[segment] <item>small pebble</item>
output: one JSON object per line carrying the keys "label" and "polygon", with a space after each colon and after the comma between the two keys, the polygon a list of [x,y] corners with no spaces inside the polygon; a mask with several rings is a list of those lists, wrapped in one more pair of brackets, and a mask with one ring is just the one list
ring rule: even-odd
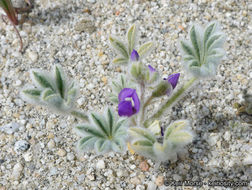
{"label": "small pebble", "polygon": [[38,54],[37,53],[32,51],[28,51],[28,56],[33,63],[36,62],[38,58]]}
{"label": "small pebble", "polygon": [[68,153],[67,155],[67,159],[70,161],[74,160],[75,157],[73,153]]}
{"label": "small pebble", "polygon": [[23,154],[23,157],[26,162],[30,162],[32,160],[33,154],[30,152],[25,152],[27,153]]}
{"label": "small pebble", "polygon": [[145,172],[149,170],[149,165],[146,160],[144,161],[143,161],[139,164],[139,168],[143,171],[145,171]]}
{"label": "small pebble", "polygon": [[96,168],[99,169],[104,169],[105,168],[105,164],[103,160],[99,160],[96,165]]}
{"label": "small pebble", "polygon": [[5,125],[0,127],[0,131],[4,132],[8,134],[13,134],[13,133],[18,131],[20,126],[18,123],[11,122],[11,123]]}
{"label": "small pebble", "polygon": [[62,157],[66,155],[66,151],[63,149],[59,149],[57,153],[58,155]]}
{"label": "small pebble", "polygon": [[158,176],[155,181],[156,185],[158,186],[162,186],[164,183],[164,176]]}
{"label": "small pebble", "polygon": [[53,139],[50,139],[50,140],[47,145],[48,148],[51,149],[55,147],[55,143]]}
{"label": "small pebble", "polygon": [[13,179],[18,180],[19,180],[20,177],[23,170],[23,168],[22,164],[18,163],[13,167],[12,175]]}
{"label": "small pebble", "polygon": [[25,151],[29,149],[30,148],[30,144],[26,141],[24,140],[20,140],[16,142],[14,146],[14,149],[16,153],[20,154],[20,153]]}
{"label": "small pebble", "polygon": [[134,177],[130,179],[130,181],[133,185],[137,185],[140,184],[141,181],[140,180],[138,177]]}

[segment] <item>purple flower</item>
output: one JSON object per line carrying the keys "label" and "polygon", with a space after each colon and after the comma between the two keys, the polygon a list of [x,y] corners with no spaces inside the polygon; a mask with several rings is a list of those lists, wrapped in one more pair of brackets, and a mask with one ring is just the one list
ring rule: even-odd
{"label": "purple flower", "polygon": [[139,54],[138,53],[134,48],[131,54],[131,58],[130,56],[131,61],[139,61]]}
{"label": "purple flower", "polygon": [[165,128],[161,127],[161,132],[160,130],[161,136],[164,136],[164,129]]}
{"label": "purple flower", "polygon": [[180,73],[175,73],[171,75],[166,79],[163,80],[168,80],[168,82],[172,85],[173,89],[175,88],[178,82],[180,75]]}
{"label": "purple flower", "polygon": [[156,72],[156,68],[155,70],[151,65],[148,65],[148,66],[150,73]]}
{"label": "purple flower", "polygon": [[129,117],[139,112],[140,106],[140,101],[137,94],[135,89],[127,88],[125,88],[121,90],[118,96],[119,103],[118,108],[118,112],[119,116],[125,116]]}

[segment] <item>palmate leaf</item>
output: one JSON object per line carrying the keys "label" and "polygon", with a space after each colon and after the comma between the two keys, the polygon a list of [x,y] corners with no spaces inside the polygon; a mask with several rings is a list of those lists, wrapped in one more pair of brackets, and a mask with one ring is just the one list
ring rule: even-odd
{"label": "palmate leaf", "polygon": [[110,36],[109,39],[110,43],[115,50],[120,54],[122,55],[120,56],[124,56],[122,57],[128,60],[129,56],[129,55],[126,47],[122,41],[113,36]]}
{"label": "palmate leaf", "polygon": [[187,120],[178,120],[169,125],[167,129],[165,130],[164,135],[164,140],[168,140],[177,146],[178,145],[183,145],[187,144],[191,142],[193,138],[193,134],[189,129],[190,124],[189,123]]}
{"label": "palmate leaf", "polygon": [[[132,51],[137,49],[139,39],[138,38],[138,29],[137,24],[133,24],[128,30],[125,37],[124,41],[120,40],[119,39],[119,38],[112,36],[109,37],[109,40],[112,47],[116,50],[119,55],[118,57],[113,60],[113,63],[120,64],[125,64],[129,63]],[[150,53],[154,46],[154,43],[152,42],[148,42],[140,46],[137,52],[141,59],[145,57]]]}
{"label": "palmate leaf", "polygon": [[[98,155],[99,154],[111,151],[121,152],[125,150],[126,146],[126,138],[127,136],[125,127],[126,123],[125,124],[125,119],[119,119],[114,115],[115,111],[109,108],[102,114],[92,113],[89,114],[89,123],[77,125],[75,128],[76,132],[82,137],[77,146],[79,150],[85,152],[94,149]],[[88,142],[93,142],[91,143]]]}
{"label": "palmate leaf", "polygon": [[128,131],[132,140],[130,146],[135,152],[139,154],[152,159],[156,161],[161,162],[169,160],[175,160],[177,157],[177,153],[186,145],[192,141],[193,135],[189,128],[189,122],[185,120],[174,121],[164,132],[163,143],[159,142],[156,136],[156,131],[152,132],[147,128],[133,127],[129,128]]}
{"label": "palmate leaf", "polygon": [[212,22],[206,26],[204,30],[198,25],[193,25],[191,29],[189,35],[190,39],[189,41],[181,40],[180,45],[182,52],[183,60],[185,68],[190,72],[196,77],[206,77],[215,76],[217,67],[225,53],[224,49],[222,47],[225,40],[225,36],[219,29],[218,23]]}
{"label": "palmate leaf", "polygon": [[60,65],[55,65],[53,70],[51,73],[41,70],[36,69],[32,69],[30,73],[32,80],[36,88],[32,89],[24,89],[21,93],[22,98],[27,101],[33,104],[44,105],[59,113],[69,113],[74,112],[74,103],[77,97],[78,93],[78,87],[75,82],[72,81],[67,78],[63,70]]}

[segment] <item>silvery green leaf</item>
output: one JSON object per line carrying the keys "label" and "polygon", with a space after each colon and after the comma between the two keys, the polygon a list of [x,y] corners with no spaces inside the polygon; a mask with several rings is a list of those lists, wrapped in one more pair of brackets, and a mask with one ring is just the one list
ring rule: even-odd
{"label": "silvery green leaf", "polygon": [[188,121],[186,120],[178,120],[169,125],[167,129],[165,130],[164,135],[164,139],[167,140],[168,140],[174,144],[179,145],[183,145],[187,144],[192,141],[193,137],[193,135],[189,128],[190,126]]}
{"label": "silvery green leaf", "polygon": [[128,62],[128,58],[118,57],[119,58],[115,58],[112,62],[116,64],[127,64]]}
{"label": "silvery green leaf", "polygon": [[109,125],[105,119],[102,115],[94,114],[96,113],[91,113],[90,116],[92,119],[95,125],[99,127],[98,128],[107,136],[110,136],[110,129]]}
{"label": "silvery green leaf", "polygon": [[[58,113],[71,113],[74,109],[74,101],[76,100],[78,93],[78,86],[73,82],[66,77],[64,72],[60,65],[56,65],[51,73],[41,70],[35,69],[31,70],[30,74],[33,82],[36,88],[31,91],[30,89],[25,89],[21,92],[21,96],[27,101],[34,104],[44,105],[47,106]],[[40,91],[40,95],[38,95]]]}
{"label": "silvery green leaf", "polygon": [[135,24],[133,24],[129,29],[127,33],[128,45],[128,50],[129,56],[135,47],[136,43],[137,28]]}
{"label": "silvery green leaf", "polygon": [[142,139],[150,141],[152,143],[154,143],[156,140],[156,138],[148,129],[139,127],[133,127],[129,128],[129,131],[128,131],[130,135],[137,139]]}
{"label": "silvery green leaf", "polygon": [[137,153],[146,157],[154,159],[156,158],[154,153],[153,150],[153,143],[151,143],[147,140],[148,141],[144,140],[135,140],[137,141],[133,141],[130,145],[133,150]]}
{"label": "silvery green leaf", "polygon": [[72,87],[73,88],[70,88],[67,92],[67,99],[66,104],[70,106],[70,105],[74,104],[74,102],[76,99],[78,94],[78,90],[77,85],[76,87],[74,83]]}
{"label": "silvery green leaf", "polygon": [[200,35],[198,31],[196,31],[195,26],[193,26],[190,31],[190,35],[191,43],[194,49],[194,54],[200,63],[201,56],[201,52],[200,51],[202,47],[201,46],[200,39]]}
{"label": "silvery green leaf", "polygon": [[54,89],[53,86],[52,82],[50,80],[51,77],[47,73],[33,70],[32,69],[31,74],[32,78],[34,82],[37,87],[45,88],[49,88],[53,90]]}
{"label": "silvery green leaf", "polygon": [[112,89],[112,93],[109,95],[110,101],[115,102],[113,103],[118,103],[118,95],[121,90],[125,88],[134,88],[134,86],[130,80],[126,80],[126,76],[124,75],[120,75],[116,80],[112,81],[110,85]]}
{"label": "silvery green leaf", "polygon": [[58,64],[56,67],[55,65],[55,78],[56,86],[62,98],[64,98],[65,88],[65,82],[66,82],[65,80],[64,73],[62,69]]}
{"label": "silvery green leaf", "polygon": [[159,122],[160,121],[156,120],[147,128],[152,134],[156,135],[160,135],[161,133],[161,128],[159,124]]}
{"label": "silvery green leaf", "polygon": [[49,107],[50,105],[53,109],[60,110],[61,110],[63,102],[63,101],[59,94],[56,94],[46,95],[47,92],[50,93],[48,92],[50,91],[45,91],[45,94],[42,94],[42,100],[48,104]]}
{"label": "silvery green leaf", "polygon": [[[84,139],[83,142],[86,142],[87,138],[88,137],[93,139],[91,147],[87,146],[88,149],[85,148],[85,146],[79,146],[78,144],[78,149],[82,151],[87,151],[91,149],[95,149],[95,151],[99,154],[111,151],[111,150],[118,151],[120,152],[125,150],[126,146],[126,138],[127,136],[125,123],[125,119],[120,119],[116,116],[115,115],[115,111],[109,108],[107,108],[105,112],[103,114],[91,113],[89,115],[89,123],[87,123],[81,124],[75,127],[76,132]],[[81,141],[78,142],[82,142],[82,139]]]}
{"label": "silvery green leaf", "polygon": [[26,96],[26,99],[29,99],[27,100],[31,99],[33,101],[39,101],[40,99],[40,98],[42,91],[37,89],[27,89],[22,91],[23,96]]}
{"label": "silvery green leaf", "polygon": [[43,101],[46,101],[46,98],[51,95],[54,94],[56,94],[54,91],[49,88],[47,89],[45,89],[42,94],[41,97]]}
{"label": "silvery green leaf", "polygon": [[96,128],[92,126],[89,124],[81,124],[83,125],[79,125],[75,127],[79,135],[84,136],[93,136],[97,138],[104,138],[107,136],[98,128]]}
{"label": "silvery green leaf", "polygon": [[94,145],[94,148],[96,152],[101,154],[102,153],[106,152],[106,149],[110,149],[110,142],[104,139],[100,139],[96,140],[96,141]]}
{"label": "silvery green leaf", "polygon": [[83,138],[78,142],[78,149],[84,152],[89,150],[92,149],[93,146],[96,141],[96,138],[92,136],[87,136]]}
{"label": "silvery green leaf", "polygon": [[180,43],[183,60],[184,67],[196,77],[206,77],[215,76],[217,67],[225,53],[223,46],[225,39],[224,35],[219,29],[217,22],[213,22],[209,24],[203,29],[197,25],[193,25],[190,31],[189,38],[190,36],[190,41],[182,40]]}
{"label": "silvery green leaf", "polygon": [[125,147],[126,147],[126,143],[124,139],[117,138],[116,137],[112,143],[111,142],[111,147],[113,151],[117,152],[121,152],[124,151]]}
{"label": "silvery green leaf", "polygon": [[110,43],[115,50],[119,53],[126,59],[130,58],[129,57],[129,55],[127,49],[122,41],[121,41],[115,37],[111,36],[109,38]]}
{"label": "silvery green leaf", "polygon": [[138,53],[141,59],[142,56],[143,57],[147,56],[147,54],[149,54],[152,50],[154,46],[154,43],[152,42],[148,42],[146,43],[145,43],[142,45],[140,47],[137,52],[138,52]]}

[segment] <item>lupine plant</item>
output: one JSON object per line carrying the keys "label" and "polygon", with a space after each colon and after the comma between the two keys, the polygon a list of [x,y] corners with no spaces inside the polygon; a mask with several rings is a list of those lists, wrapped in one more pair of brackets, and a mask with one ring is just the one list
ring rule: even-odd
{"label": "lupine plant", "polygon": [[[191,78],[183,85],[178,86],[180,73],[174,73],[163,80],[158,70],[149,65],[145,65],[143,60],[148,53],[152,50],[154,45],[151,41],[142,45],[138,45],[138,30],[135,24],[131,26],[126,35],[126,41],[114,36],[109,37],[110,44],[118,55],[113,61],[114,64],[118,64],[124,68],[125,73],[115,80],[111,82],[111,87],[112,91],[110,95],[111,101],[116,104],[117,110],[109,107],[102,113],[89,113],[88,116],[79,111],[74,107],[74,102],[77,97],[77,93],[78,89],[76,84],[67,79],[61,67],[57,65],[52,73],[48,73],[40,70],[32,70],[31,73],[35,88],[27,88],[22,91],[22,96],[28,101],[36,104],[45,105],[59,112],[67,114],[71,114],[83,120],[83,123],[79,124],[75,127],[75,131],[81,136],[77,146],[78,150],[84,152],[94,150],[99,154],[111,151],[122,152],[128,147],[137,153],[160,163],[169,160],[173,161],[177,159],[177,154],[185,150],[185,146],[193,140],[194,134],[191,129],[189,120],[179,120],[171,122],[168,126],[160,126],[160,118],[164,115],[165,111],[175,104],[192,85],[198,81],[215,75],[217,67],[224,54],[223,46],[224,40],[224,35],[220,30],[217,22],[211,22],[204,29],[197,25],[193,25],[190,31],[189,40],[180,40],[180,46],[184,68],[191,74]],[[165,103],[162,103],[155,113],[152,112],[151,106],[158,103],[160,98],[166,99]]]}
{"label": "lupine plant", "polygon": [[6,14],[7,15],[2,15],[2,19],[7,23],[5,20],[7,17],[9,21],[10,21],[14,28],[20,40],[20,52],[21,52],[23,48],[23,44],[22,39],[19,33],[19,32],[16,27],[20,22],[17,17],[17,14],[28,12],[32,7],[32,5],[31,0],[25,0],[25,1],[28,5],[27,7],[23,8],[15,8],[12,3],[11,0],[0,0],[0,6],[4,11]]}

